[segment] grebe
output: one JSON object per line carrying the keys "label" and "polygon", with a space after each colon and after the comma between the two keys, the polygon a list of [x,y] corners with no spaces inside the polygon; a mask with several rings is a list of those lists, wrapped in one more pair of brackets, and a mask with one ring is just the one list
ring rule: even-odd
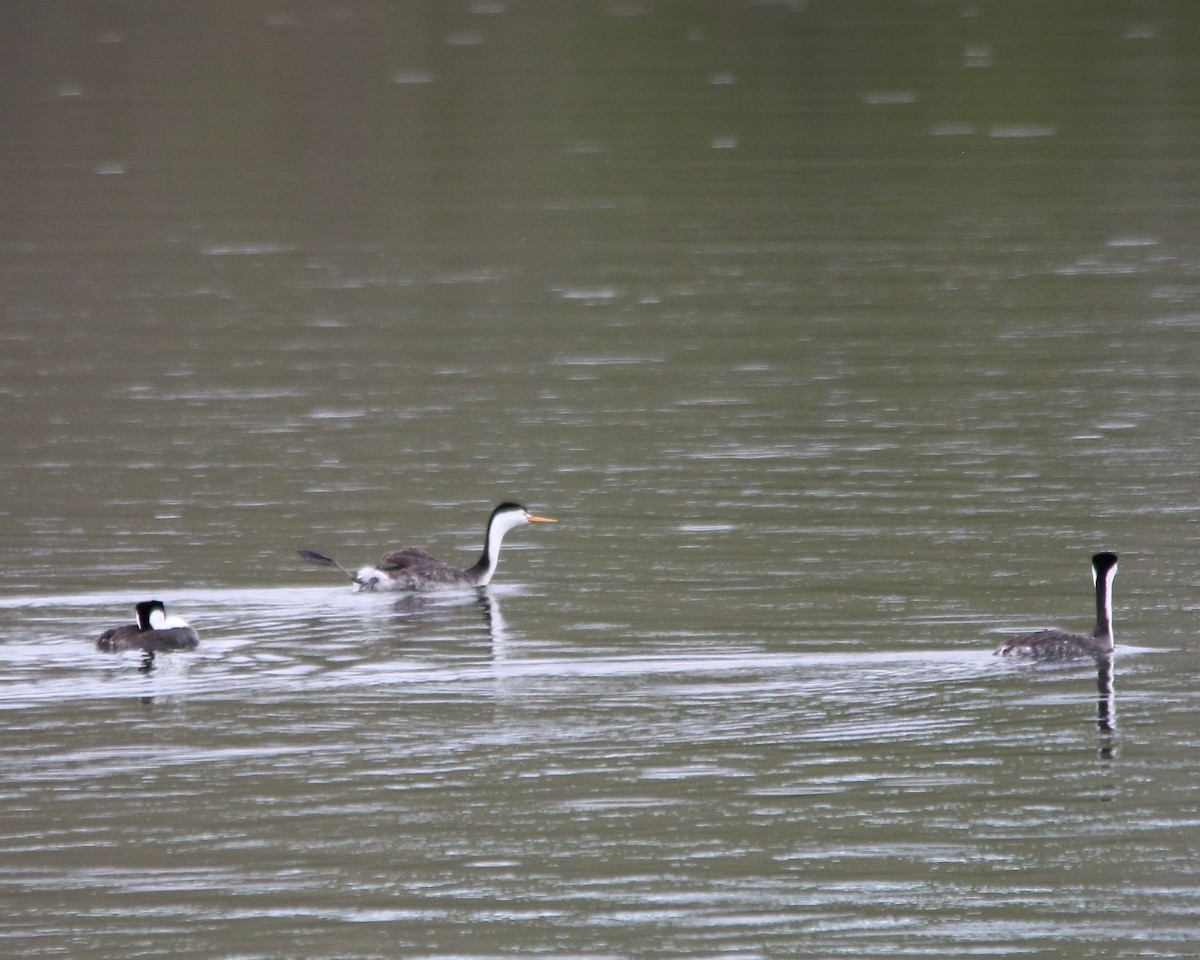
{"label": "grebe", "polygon": [[308,562],[337,568],[350,578],[356,591],[430,591],[483,586],[489,583],[496,569],[502,540],[508,531],[524,523],[543,522],[557,522],[554,518],[533,515],[521,504],[506,502],[496,507],[491,514],[487,524],[482,555],[472,567],[462,569],[438,560],[421,548],[407,547],[384,554],[375,566],[365,566],[357,571],[350,570],[332,558],[308,549],[299,549],[299,555]]}
{"label": "grebe", "polygon": [[1111,614],[1112,588],[1118,565],[1117,554],[1102,551],[1092,556],[1092,574],[1095,587],[1097,616],[1095,628],[1091,636],[1071,633],[1055,629],[1042,630],[1010,638],[999,645],[996,651],[996,655],[1021,657],[1039,660],[1066,660],[1089,657],[1100,660],[1111,656],[1113,647],[1112,618]]}
{"label": "grebe", "polygon": [[106,630],[96,641],[97,649],[106,652],[116,652],[128,650],[141,650],[147,653],[188,650],[194,650],[200,641],[196,630],[179,617],[166,617],[164,604],[159,599],[138,602],[135,607],[138,622]]}

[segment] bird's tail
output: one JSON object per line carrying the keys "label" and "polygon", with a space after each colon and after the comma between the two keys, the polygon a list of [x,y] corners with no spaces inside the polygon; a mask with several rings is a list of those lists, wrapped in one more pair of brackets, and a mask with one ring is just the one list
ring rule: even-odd
{"label": "bird's tail", "polygon": [[299,556],[306,561],[318,565],[332,567],[340,571],[345,575],[353,582],[358,582],[356,573],[348,569],[332,558],[309,549],[300,549],[298,552]]}

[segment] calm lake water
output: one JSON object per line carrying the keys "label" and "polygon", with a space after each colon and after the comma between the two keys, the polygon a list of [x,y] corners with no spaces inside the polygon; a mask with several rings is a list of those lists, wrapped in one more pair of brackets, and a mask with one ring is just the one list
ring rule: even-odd
{"label": "calm lake water", "polygon": [[[1200,527],[1200,242],[1200,103],[1195,96],[1200,12],[1185,4],[1102,1],[1081,9],[1022,3],[210,3],[196,9],[71,1],[15,4],[0,38],[0,552],[0,952],[13,957],[331,958],[422,957],[1194,957],[1200,948]],[[353,594],[337,573],[300,562],[305,546],[356,565],[409,542],[469,565],[491,506],[509,498],[561,520],[511,532],[489,590],[427,597]],[[1086,631],[1094,618],[1088,560],[1100,548],[1119,552],[1114,687],[1103,693],[1092,665],[1028,669],[990,655],[1002,636],[1049,623]],[[151,596],[194,623],[203,640],[193,655],[99,655],[93,639]]]}

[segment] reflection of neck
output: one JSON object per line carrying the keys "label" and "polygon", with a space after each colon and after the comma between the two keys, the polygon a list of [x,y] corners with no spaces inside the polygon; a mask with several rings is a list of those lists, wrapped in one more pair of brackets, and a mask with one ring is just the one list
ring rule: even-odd
{"label": "reflection of neck", "polygon": [[479,588],[477,598],[485,625],[492,640],[498,642],[507,639],[507,625],[502,615],[498,602],[487,586]]}
{"label": "reflection of neck", "polygon": [[1097,706],[1097,724],[1101,731],[1108,732],[1116,728],[1116,712],[1115,691],[1113,671],[1113,659],[1110,654],[1099,658],[1097,662],[1098,669],[1097,676],[1098,701]]}

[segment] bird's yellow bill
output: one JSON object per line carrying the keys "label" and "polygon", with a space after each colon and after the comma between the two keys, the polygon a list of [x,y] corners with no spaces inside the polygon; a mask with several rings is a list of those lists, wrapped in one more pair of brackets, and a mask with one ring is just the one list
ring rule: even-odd
{"label": "bird's yellow bill", "polygon": [[529,514],[528,517],[528,522],[559,522],[556,520],[558,519]]}

